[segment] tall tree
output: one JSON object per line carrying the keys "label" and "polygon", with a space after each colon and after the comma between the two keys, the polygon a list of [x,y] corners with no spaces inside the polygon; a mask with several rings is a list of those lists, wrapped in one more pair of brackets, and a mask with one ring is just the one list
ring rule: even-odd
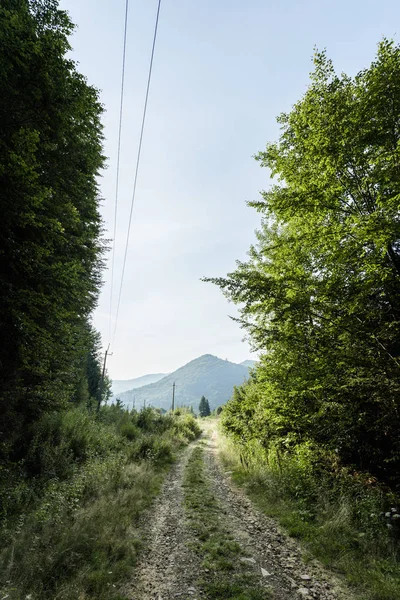
{"label": "tall tree", "polygon": [[59,10],[57,0],[3,0],[0,7],[0,72],[0,201],[2,220],[0,231],[0,242],[2,265],[0,280],[0,409],[0,435],[6,442],[2,449],[6,451],[18,435],[22,425],[34,421],[43,411],[61,407],[71,399],[88,349],[85,333],[88,316],[96,304],[103,250],[97,177],[103,165],[101,116],[102,110],[97,91],[87,83],[67,54],[70,49],[68,37],[74,28],[65,12]]}
{"label": "tall tree", "polygon": [[[250,204],[262,214],[262,224],[248,262],[239,264],[236,270],[223,279],[214,279],[230,299],[241,305],[241,324],[247,329],[254,348],[263,351],[261,363],[251,381],[242,388],[242,401],[235,397],[223,412],[230,426],[256,436],[265,444],[277,439],[288,446],[307,439],[334,450],[345,463],[368,469],[389,480],[400,465],[400,441],[397,433],[400,426],[400,217],[400,47],[386,40],[380,42],[376,60],[354,78],[336,74],[325,53],[315,53],[315,68],[308,91],[291,112],[280,116],[281,135],[278,143],[268,145],[257,157],[263,167],[268,168],[275,182],[259,201]],[[248,411],[246,422],[237,419]]]}
{"label": "tall tree", "polygon": [[208,399],[203,396],[202,396],[200,400],[199,407],[199,413],[201,417],[205,417],[210,416],[211,412]]}

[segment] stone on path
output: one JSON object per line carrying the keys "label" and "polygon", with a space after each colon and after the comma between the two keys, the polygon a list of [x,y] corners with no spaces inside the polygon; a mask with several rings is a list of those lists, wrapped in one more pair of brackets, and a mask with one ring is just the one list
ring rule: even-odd
{"label": "stone on path", "polygon": [[247,557],[243,557],[239,560],[244,563],[248,563],[255,564],[256,562],[254,558]]}
{"label": "stone on path", "polygon": [[261,567],[261,572],[263,577],[269,577],[273,575],[270,573],[265,569]]}

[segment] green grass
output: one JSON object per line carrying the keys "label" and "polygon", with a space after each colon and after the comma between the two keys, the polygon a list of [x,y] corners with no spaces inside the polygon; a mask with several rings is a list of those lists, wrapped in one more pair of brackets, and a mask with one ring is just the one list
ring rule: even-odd
{"label": "green grass", "polygon": [[[318,494],[312,497],[306,498],[300,493],[297,497],[287,489],[284,467],[281,472],[270,469],[259,461],[249,464],[245,467],[240,459],[240,453],[233,443],[225,438],[221,441],[220,455],[224,464],[232,473],[232,478],[239,486],[244,487],[249,497],[265,514],[276,519],[285,530],[303,544],[306,558],[315,557],[336,574],[343,577],[352,590],[355,596],[361,600],[400,600],[400,568],[396,548],[396,542],[387,534],[384,523],[379,522],[375,517],[382,510],[373,494],[369,497],[367,491],[355,498],[359,505],[360,518],[365,524],[364,528],[354,518],[354,501],[351,496],[336,496],[324,486],[323,480],[318,482]],[[291,472],[292,482],[297,473]]]}
{"label": "green grass", "polygon": [[[103,413],[100,420],[82,411],[74,410],[44,421],[38,430],[38,440],[31,459],[39,475],[34,478],[25,477],[6,490],[14,502],[14,508],[10,502],[1,524],[0,553],[0,597],[12,600],[124,600],[120,592],[124,582],[130,579],[143,542],[138,520],[158,493],[167,470],[175,458],[180,447],[194,439],[200,432],[195,420],[187,415],[168,416],[162,417],[151,409],[141,413],[129,413],[111,408]],[[31,494],[20,494],[19,489],[22,485]]]}
{"label": "green grass", "polygon": [[[45,496],[39,509],[26,517],[26,521],[20,531],[16,533],[10,548],[2,551],[2,580],[8,582],[0,591],[9,598],[15,600],[29,596],[32,600],[59,598],[64,600],[83,599],[113,600],[118,598],[118,584],[130,575],[142,543],[136,529],[139,517],[159,491],[163,472],[144,461],[140,464],[117,465],[110,462],[97,471],[96,481],[91,482],[91,492],[77,507],[69,510],[67,506],[58,507],[61,500]],[[112,468],[114,477],[107,478],[103,476]],[[45,507],[46,513],[41,512]]]}
{"label": "green grass", "polygon": [[200,443],[193,451],[187,465],[184,478],[185,500],[185,506],[189,525],[195,535],[194,550],[201,558],[206,575],[200,583],[209,600],[217,599],[232,600],[265,600],[271,598],[271,591],[259,586],[255,574],[247,571],[239,559],[247,554],[235,540],[225,524],[222,510],[213,493],[205,472],[203,460],[203,448]]}

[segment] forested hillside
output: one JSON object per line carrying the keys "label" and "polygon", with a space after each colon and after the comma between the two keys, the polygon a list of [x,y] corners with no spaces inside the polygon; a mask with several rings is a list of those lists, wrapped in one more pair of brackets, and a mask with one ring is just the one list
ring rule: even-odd
{"label": "forested hillside", "polygon": [[[289,113],[279,116],[280,138],[255,157],[269,172],[274,182],[251,207],[260,212],[261,224],[247,262],[239,263],[235,271],[222,278],[212,279],[239,308],[241,323],[261,358],[249,381],[238,387],[223,411],[223,428],[240,450],[243,464],[256,466],[260,477],[265,479],[264,497],[275,495],[298,501],[295,531],[305,531],[305,521],[314,527],[311,534],[325,560],[328,546],[321,538],[335,536],[329,560],[346,571],[353,548],[362,548],[359,554],[372,571],[380,554],[393,557],[393,543],[398,533],[396,510],[400,480],[400,170],[400,46],[383,39],[374,62],[356,76],[338,75],[324,52],[315,54],[310,87]],[[377,598],[396,598],[397,594],[383,583],[389,572],[383,568],[373,584]],[[365,536],[369,543],[353,542],[354,535]]]}
{"label": "forested hillside", "polygon": [[131,408],[135,402],[136,408],[144,405],[162,408],[167,410],[171,408],[172,398],[172,384],[176,382],[175,395],[175,406],[191,406],[197,411],[201,396],[205,395],[209,400],[212,410],[226,402],[232,394],[234,386],[242,384],[249,375],[249,367],[233,363],[208,354],[193,360],[156,382],[148,385],[119,394],[119,398],[124,405]]}

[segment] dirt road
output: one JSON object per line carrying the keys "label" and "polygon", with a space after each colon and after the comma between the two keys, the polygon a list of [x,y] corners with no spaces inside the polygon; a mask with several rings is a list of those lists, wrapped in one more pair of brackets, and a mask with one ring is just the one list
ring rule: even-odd
{"label": "dirt road", "polygon": [[[147,548],[135,570],[135,577],[129,588],[124,590],[123,595],[131,600],[194,600],[220,598],[243,600],[269,598],[280,600],[306,598],[322,600],[350,600],[350,596],[340,588],[338,582],[315,561],[305,565],[302,559],[302,550],[296,542],[281,532],[274,521],[266,517],[254,508],[243,492],[234,486],[218,460],[218,438],[215,431],[198,442],[188,447],[165,481],[162,492],[146,519],[144,526]],[[215,562],[210,564],[210,557],[218,554],[214,548],[210,548],[210,543],[199,529],[199,522],[193,530],[193,519],[197,519],[185,506],[185,473],[195,450],[201,445],[201,466],[196,462],[196,468],[201,471],[200,484],[207,487],[209,495],[203,497],[212,499],[212,516],[214,523],[211,528],[215,536],[220,531],[229,532],[230,543],[219,542],[220,554],[233,543],[237,558],[234,562],[228,560],[221,566],[221,557]],[[218,568],[225,569],[220,575],[231,581],[238,576],[238,570],[243,571],[241,580],[246,582],[245,592],[224,594],[221,590],[213,592],[218,586],[211,587],[206,583],[212,578],[219,582]],[[196,504],[192,502],[190,510],[196,512]],[[199,504],[199,510],[205,508]]]}

